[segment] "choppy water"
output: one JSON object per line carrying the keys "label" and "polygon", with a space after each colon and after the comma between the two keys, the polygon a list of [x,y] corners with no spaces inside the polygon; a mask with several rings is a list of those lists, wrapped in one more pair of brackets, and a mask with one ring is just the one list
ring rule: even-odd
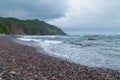
{"label": "choppy water", "polygon": [[[103,67],[115,69],[119,69],[120,71],[120,36],[118,35],[85,35],[79,36],[80,35],[76,36],[18,36],[20,37],[16,39],[19,41],[20,39],[21,43],[32,46],[36,47],[38,51],[42,52],[51,56],[62,58],[76,63],[92,67]],[[88,40],[88,38],[94,38],[97,40]]]}

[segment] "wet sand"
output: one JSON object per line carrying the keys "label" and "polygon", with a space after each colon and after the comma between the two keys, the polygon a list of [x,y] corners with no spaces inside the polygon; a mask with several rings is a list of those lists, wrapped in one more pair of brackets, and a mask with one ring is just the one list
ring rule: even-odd
{"label": "wet sand", "polygon": [[61,60],[57,58],[51,57],[47,55],[40,53],[35,50],[35,48],[20,44],[16,43],[12,41],[10,36],[6,36],[2,35],[1,37],[0,35],[0,80],[20,80],[120,80],[120,71],[110,69],[102,68],[92,68],[88,67],[73,63],[63,60]]}

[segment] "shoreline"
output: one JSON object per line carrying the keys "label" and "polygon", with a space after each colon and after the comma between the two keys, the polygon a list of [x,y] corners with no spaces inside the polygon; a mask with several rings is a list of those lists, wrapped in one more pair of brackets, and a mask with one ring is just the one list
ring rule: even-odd
{"label": "shoreline", "polygon": [[120,80],[120,73],[119,71],[105,68],[102,68],[88,67],[77,64],[56,58],[40,53],[35,50],[35,48],[28,46],[17,43],[11,40],[12,39],[11,36],[4,35],[0,35],[0,78],[5,79],[23,80],[25,79],[28,80],[64,80]]}

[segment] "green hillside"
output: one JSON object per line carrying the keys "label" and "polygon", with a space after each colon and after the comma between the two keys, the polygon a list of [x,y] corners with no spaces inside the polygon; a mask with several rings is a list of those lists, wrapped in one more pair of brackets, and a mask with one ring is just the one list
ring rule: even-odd
{"label": "green hillside", "polygon": [[15,18],[6,18],[0,17],[0,33],[7,34],[22,34],[37,35],[66,35],[61,29],[57,27],[44,22],[45,21],[41,21],[37,19],[31,20],[22,20]]}

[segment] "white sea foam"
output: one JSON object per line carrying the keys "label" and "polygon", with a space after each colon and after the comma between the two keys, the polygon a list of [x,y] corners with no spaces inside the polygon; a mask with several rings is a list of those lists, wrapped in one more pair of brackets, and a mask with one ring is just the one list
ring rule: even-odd
{"label": "white sea foam", "polygon": [[23,38],[16,38],[23,41],[33,41],[33,39],[29,39]]}
{"label": "white sea foam", "polygon": [[51,38],[56,38],[58,36],[45,36]]}
{"label": "white sea foam", "polygon": [[63,43],[63,41],[59,41],[55,40],[57,41],[53,40],[44,40],[44,43],[49,44],[58,44]]}

